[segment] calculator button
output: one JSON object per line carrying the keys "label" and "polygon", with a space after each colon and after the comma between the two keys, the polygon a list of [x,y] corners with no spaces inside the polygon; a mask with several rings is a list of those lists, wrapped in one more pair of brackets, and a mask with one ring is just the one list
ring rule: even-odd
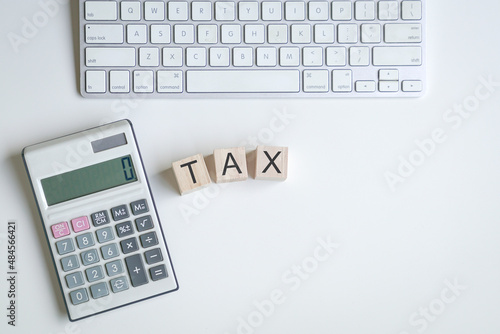
{"label": "calculator button", "polygon": [[86,216],[82,216],[71,220],[71,222],[73,229],[74,232],[78,232],[89,229],[90,227],[90,225],[87,217]]}
{"label": "calculator button", "polygon": [[151,232],[141,235],[140,238],[141,244],[143,248],[147,248],[158,244],[157,235],[156,237],[156,232]]}
{"label": "calculator button", "polygon": [[135,221],[137,229],[140,232],[153,228],[153,224],[151,216],[148,215],[148,216],[137,218]]}
{"label": "calculator button", "polygon": [[135,287],[148,283],[148,279],[146,275],[144,266],[140,254],[136,254],[125,258],[125,260],[129,276],[130,276],[132,286]]}
{"label": "calculator button", "polygon": [[131,221],[127,221],[116,225],[116,230],[118,237],[122,237],[130,235],[134,233],[134,230]]}
{"label": "calculator button", "polygon": [[80,267],[80,265],[78,259],[76,255],[72,255],[60,259],[63,271],[67,272]]}
{"label": "calculator button", "polygon": [[117,293],[128,289],[128,283],[125,277],[126,276],[122,276],[111,280],[110,282],[111,288],[114,293]]}
{"label": "calculator button", "polygon": [[102,266],[98,265],[99,266],[92,267],[85,270],[85,272],[87,279],[89,282],[93,282],[104,278],[104,274],[103,271]]}
{"label": "calculator button", "polygon": [[126,205],[121,205],[111,209],[112,217],[113,215],[113,220],[116,221],[127,218],[129,217],[129,213]]}
{"label": "calculator button", "polygon": [[98,227],[102,225],[110,223],[109,216],[106,210],[104,210],[92,214],[91,217],[93,222],[93,226]]}
{"label": "calculator button", "polygon": [[101,253],[104,260],[107,260],[111,258],[115,257],[119,255],[117,244],[112,244],[106,245],[101,247]]}
{"label": "calculator button", "polygon": [[56,239],[70,234],[70,230],[67,222],[60,222],[62,223],[55,224],[51,226],[52,233],[54,237]]}
{"label": "calculator button", "polygon": [[168,275],[166,271],[165,265],[158,265],[160,266],[153,267],[149,269],[150,274],[153,281],[156,281],[167,277]]}
{"label": "calculator button", "polygon": [[72,239],[68,239],[61,240],[57,242],[56,243],[56,247],[59,255],[60,254],[61,255],[69,253],[75,250],[74,245]]}
{"label": "calculator button", "polygon": [[116,260],[111,262],[105,264],[107,275],[109,276],[115,276],[115,275],[123,273],[124,270],[123,269],[122,261],[120,260]]}
{"label": "calculator button", "polygon": [[160,248],[156,248],[145,252],[144,255],[145,255],[146,263],[151,265],[152,264],[162,261],[163,259]]}
{"label": "calculator button", "polygon": [[135,201],[130,204],[132,211],[133,214],[135,215],[139,215],[145,213],[149,211],[147,203],[145,199],[140,199],[142,200]]}
{"label": "calculator button", "polygon": [[84,233],[86,234],[78,235],[76,238],[77,244],[80,249],[82,249],[90,247],[94,245],[95,244],[94,239],[91,233]]}
{"label": "calculator button", "polygon": [[82,261],[85,266],[95,263],[99,261],[99,257],[96,249],[92,249],[81,253],[81,255]]}
{"label": "calculator button", "polygon": [[106,296],[109,294],[108,288],[105,282],[103,282],[90,286],[90,291],[93,298],[96,299]]}
{"label": "calculator button", "polygon": [[73,305],[77,305],[88,301],[89,300],[87,292],[85,288],[83,288],[73,291],[70,292],[70,298]]}
{"label": "calculator button", "polygon": [[120,243],[123,253],[125,254],[133,252],[139,249],[137,242],[137,239],[134,237],[121,241]]}
{"label": "calculator button", "polygon": [[82,273],[78,271],[78,272],[73,273],[68,275],[65,277],[68,288],[73,288],[77,286],[83,285],[84,283],[83,277]]}
{"label": "calculator button", "polygon": [[114,240],[114,235],[113,231],[111,227],[105,227],[107,228],[103,228],[96,231],[97,239],[99,243],[103,243],[112,240]]}

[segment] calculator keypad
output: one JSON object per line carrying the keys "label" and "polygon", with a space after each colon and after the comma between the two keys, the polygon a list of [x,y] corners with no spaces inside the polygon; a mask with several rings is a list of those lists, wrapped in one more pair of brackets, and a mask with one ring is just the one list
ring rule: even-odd
{"label": "calculator keypad", "polygon": [[[97,299],[113,293],[117,293],[128,290],[130,286],[136,287],[168,277],[168,273],[165,265],[161,263],[164,259],[161,249],[152,247],[158,244],[158,237],[155,231],[148,231],[154,228],[152,216],[143,214],[150,212],[146,199],[140,199],[131,203],[116,206],[109,209],[92,213],[88,216],[73,218],[68,221],[52,225],[51,229],[54,239],[65,238],[54,242],[59,255],[66,255],[60,259],[60,265],[63,271],[67,273],[64,277],[67,287],[73,290],[69,292],[70,301],[74,305],[83,304],[91,299]],[[131,254],[121,259],[114,259],[121,254]],[[117,222],[105,227],[100,227],[113,222]],[[87,282],[92,284],[84,286]],[[131,220],[122,221],[128,218]]]}

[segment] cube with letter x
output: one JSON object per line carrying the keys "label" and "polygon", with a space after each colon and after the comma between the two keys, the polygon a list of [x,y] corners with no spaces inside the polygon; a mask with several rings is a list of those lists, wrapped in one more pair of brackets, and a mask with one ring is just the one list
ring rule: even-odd
{"label": "cube with letter x", "polygon": [[268,146],[258,146],[256,150],[256,169],[255,178],[261,180],[274,180],[283,181],[287,178],[288,170],[288,147]]}

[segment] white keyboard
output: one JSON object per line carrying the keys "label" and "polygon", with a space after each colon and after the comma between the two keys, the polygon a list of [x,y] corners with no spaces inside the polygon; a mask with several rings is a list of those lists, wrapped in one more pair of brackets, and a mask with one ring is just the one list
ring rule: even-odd
{"label": "white keyboard", "polygon": [[365,1],[146,1],[101,1],[80,0],[80,81],[81,93],[84,97],[101,98],[138,97],[142,98],[211,97],[414,97],[422,96],[425,86],[425,0]]}

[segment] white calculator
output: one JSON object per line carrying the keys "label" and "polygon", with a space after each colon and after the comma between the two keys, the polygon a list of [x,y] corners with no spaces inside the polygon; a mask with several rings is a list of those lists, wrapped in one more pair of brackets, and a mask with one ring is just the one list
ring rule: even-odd
{"label": "white calculator", "polygon": [[177,290],[178,285],[160,223],[131,123],[126,119],[27,147],[23,151],[23,156],[36,200],[70,320],[74,321],[132,303]]}

